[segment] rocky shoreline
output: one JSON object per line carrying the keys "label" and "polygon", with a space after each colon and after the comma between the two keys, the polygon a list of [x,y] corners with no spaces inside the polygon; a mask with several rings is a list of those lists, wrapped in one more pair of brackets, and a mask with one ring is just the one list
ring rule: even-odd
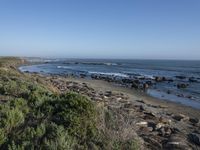
{"label": "rocky shoreline", "polygon": [[116,130],[107,131],[111,134],[115,134],[126,135],[125,139],[128,136],[135,136],[141,144],[140,149],[183,149],[187,150],[192,149],[200,149],[200,117],[195,117],[200,115],[200,111],[196,110],[193,111],[197,114],[193,116],[187,114],[183,106],[182,112],[171,112],[168,106],[160,104],[162,103],[157,102],[157,104],[152,103],[143,97],[134,97],[130,94],[125,92],[115,91],[115,89],[107,90],[105,83],[101,84],[96,88],[98,80],[85,80],[70,78],[66,78],[59,76],[45,76],[36,74],[35,76],[40,76],[40,78],[44,78],[45,81],[50,83],[50,84],[61,92],[73,91],[87,96],[99,106],[113,113],[116,123]]}
{"label": "rocky shoreline", "polygon": [[[115,84],[119,86],[124,87],[131,89],[135,89],[139,91],[143,91],[150,94],[151,95],[161,99],[166,99],[170,100],[170,97],[173,96],[173,99],[177,99],[178,101],[182,99],[186,100],[188,104],[188,102],[199,101],[198,93],[184,92],[182,91],[186,91],[191,89],[189,88],[194,86],[192,85],[196,85],[200,84],[200,79],[196,77],[190,76],[183,76],[179,75],[171,77],[163,76],[145,76],[138,74],[129,73],[125,74],[115,74],[117,75],[107,73],[103,74],[94,72],[92,73],[83,72],[71,73],[66,72],[57,74],[58,73],[46,73],[45,71],[33,72],[27,70],[23,72],[30,73],[34,73],[49,74],[53,76],[57,75],[60,76],[68,78],[70,77],[75,78],[87,79],[96,80],[100,80]],[[155,95],[154,92],[150,92],[150,91],[154,91],[160,94],[159,95],[159,96]],[[196,106],[194,103],[193,106]],[[200,105],[198,105],[199,108],[200,106]],[[61,67],[63,66],[58,66]]]}

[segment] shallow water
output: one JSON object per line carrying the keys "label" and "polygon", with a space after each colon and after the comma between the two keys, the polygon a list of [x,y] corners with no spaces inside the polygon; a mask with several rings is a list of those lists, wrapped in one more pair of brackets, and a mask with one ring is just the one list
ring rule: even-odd
{"label": "shallow water", "polygon": [[[168,78],[173,79],[173,82],[161,82],[157,83],[150,88],[150,89],[146,92],[152,96],[163,99],[177,102],[200,109],[200,61],[183,61],[169,60],[171,61],[163,60],[112,60],[78,59],[51,59],[45,60],[43,58],[41,64],[29,66],[24,66],[20,67],[20,70],[23,71],[35,72],[47,74],[63,74],[61,75],[70,74],[77,75],[83,74],[87,76],[96,75],[96,74],[101,75],[113,77],[117,77],[121,79],[126,78],[124,79],[131,78],[129,79],[138,78],[145,78],[145,80],[154,80],[155,76],[159,76]],[[179,83],[189,84],[188,88],[182,89],[178,89],[176,85]],[[175,76],[181,76],[181,79]],[[170,94],[166,93],[170,90]],[[189,81],[191,78],[193,82]]]}

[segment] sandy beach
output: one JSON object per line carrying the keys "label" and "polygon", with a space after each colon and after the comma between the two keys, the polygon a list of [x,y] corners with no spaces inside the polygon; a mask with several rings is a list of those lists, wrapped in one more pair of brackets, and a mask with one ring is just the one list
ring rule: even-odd
{"label": "sandy beach", "polygon": [[[170,100],[164,100],[156,98],[150,96],[144,92],[139,91],[134,89],[131,89],[123,87],[116,86],[114,83],[109,83],[105,81],[98,80],[94,80],[77,78],[64,78],[68,81],[72,81],[80,83],[86,83],[93,88],[100,91],[109,91],[122,92],[127,95],[128,95],[130,100],[134,102],[137,102],[137,100],[141,100],[150,105],[160,106],[164,108],[164,110],[172,113],[178,114],[182,114],[186,115],[190,117],[195,117],[200,119],[200,110],[178,103],[169,101]],[[158,109],[157,111],[159,111]],[[161,111],[163,111],[162,109]]]}

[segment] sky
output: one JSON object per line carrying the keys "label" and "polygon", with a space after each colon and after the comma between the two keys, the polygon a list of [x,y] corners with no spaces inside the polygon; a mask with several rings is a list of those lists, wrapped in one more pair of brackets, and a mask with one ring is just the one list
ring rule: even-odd
{"label": "sky", "polygon": [[22,56],[45,57],[86,58],[110,58],[133,59],[195,59],[200,60],[200,0],[0,0],[0,56]]}

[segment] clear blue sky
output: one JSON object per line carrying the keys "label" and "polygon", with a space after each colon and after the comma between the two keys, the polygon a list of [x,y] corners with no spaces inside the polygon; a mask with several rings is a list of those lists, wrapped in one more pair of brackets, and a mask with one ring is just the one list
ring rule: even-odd
{"label": "clear blue sky", "polygon": [[200,59],[200,0],[111,0],[0,0],[0,55],[35,56],[59,57],[98,58],[119,58],[168,59]]}

